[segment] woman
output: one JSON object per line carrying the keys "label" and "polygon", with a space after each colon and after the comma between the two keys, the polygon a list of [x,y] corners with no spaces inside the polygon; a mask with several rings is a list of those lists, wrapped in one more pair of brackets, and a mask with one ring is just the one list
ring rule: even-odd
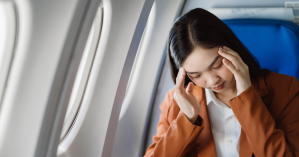
{"label": "woman", "polygon": [[178,18],[173,25],[170,32],[168,44],[168,57],[173,80],[175,84],[175,88],[169,91],[160,107],[162,111],[157,128],[157,133],[153,138],[153,142],[146,152],[145,157],[153,156],[158,157],[178,157],[182,156],[195,157],[212,157],[221,156],[233,157],[238,156],[243,157],[247,156],[270,157],[299,157],[299,82],[295,77],[274,73],[267,69],[261,69],[259,64],[246,48],[226,25],[214,15],[205,10],[197,8]]}

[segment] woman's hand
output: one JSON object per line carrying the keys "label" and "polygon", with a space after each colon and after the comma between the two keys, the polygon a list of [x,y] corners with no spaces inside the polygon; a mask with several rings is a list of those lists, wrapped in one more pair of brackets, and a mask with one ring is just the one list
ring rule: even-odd
{"label": "woman's hand", "polygon": [[245,64],[241,58],[238,53],[229,48],[224,46],[225,47],[219,48],[219,54],[225,58],[222,60],[224,64],[234,75],[236,81],[236,85],[237,91],[239,94],[241,93],[251,86],[251,82],[250,78],[249,69],[247,65]]}
{"label": "woman's hand", "polygon": [[180,108],[185,115],[186,115],[190,122],[194,124],[196,121],[200,110],[200,106],[197,100],[193,94],[193,91],[194,85],[191,81],[188,85],[185,91],[184,86],[184,82],[186,75],[186,74],[185,70],[181,67],[177,76],[176,81],[175,89],[174,98]]}

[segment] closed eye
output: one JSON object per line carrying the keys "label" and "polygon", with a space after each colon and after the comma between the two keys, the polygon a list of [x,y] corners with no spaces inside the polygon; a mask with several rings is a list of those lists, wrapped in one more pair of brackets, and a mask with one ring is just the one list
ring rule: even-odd
{"label": "closed eye", "polygon": [[218,69],[220,69],[223,64],[221,61],[221,64],[217,67],[213,68],[217,70]]}
{"label": "closed eye", "polygon": [[197,77],[194,78],[197,79],[201,76],[199,74]]}
{"label": "closed eye", "polygon": [[[221,68],[223,64],[221,61],[221,64],[217,67],[213,68],[217,70]],[[197,76],[193,78],[197,79],[202,75],[197,75],[199,76]]]}
{"label": "closed eye", "polygon": [[[217,70],[220,69],[222,67],[223,63],[221,60],[221,63],[218,67],[212,68]],[[187,75],[189,76],[195,79],[198,79],[201,75],[200,73],[198,76],[194,77],[190,76],[191,75]],[[217,58],[218,61],[219,57],[219,55]]]}

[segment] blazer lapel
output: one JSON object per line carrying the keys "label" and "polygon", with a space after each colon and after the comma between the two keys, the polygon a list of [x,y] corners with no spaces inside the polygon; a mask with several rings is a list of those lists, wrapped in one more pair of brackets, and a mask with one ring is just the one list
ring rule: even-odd
{"label": "blazer lapel", "polygon": [[200,110],[199,115],[203,118],[204,124],[204,128],[197,140],[195,147],[197,151],[197,155],[200,157],[217,157],[215,145],[211,128],[210,124],[209,115],[207,111],[206,99],[205,97],[204,88],[199,87],[200,89],[193,91],[198,91],[198,93],[194,93],[200,103]]}
{"label": "blazer lapel", "polygon": [[[217,157],[216,152],[215,144],[214,141],[212,131],[210,124],[209,114],[207,110],[207,108],[205,92],[204,88],[198,87],[200,86],[195,86],[194,93],[200,103],[200,111],[199,115],[203,118],[205,127],[198,138],[196,144],[197,155],[200,157],[202,156]],[[266,82],[263,77],[260,77],[256,80],[252,78],[251,77],[251,82],[254,87],[256,91],[263,100],[266,106],[271,98],[271,97],[267,88]],[[246,134],[242,128],[241,127],[240,141],[239,156],[242,157],[251,157],[253,152],[252,152],[247,140]]]}

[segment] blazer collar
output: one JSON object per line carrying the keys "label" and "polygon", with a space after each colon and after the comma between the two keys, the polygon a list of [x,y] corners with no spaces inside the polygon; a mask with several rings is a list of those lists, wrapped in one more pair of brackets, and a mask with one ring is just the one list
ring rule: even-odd
{"label": "blazer collar", "polygon": [[[211,127],[210,123],[209,114],[207,111],[207,102],[204,88],[195,85],[194,90],[194,94],[198,100],[200,104],[200,108],[201,108],[199,115],[202,117],[205,122],[205,127],[198,138],[195,146],[198,151],[198,156],[202,156],[217,157],[215,145]],[[265,77],[259,77],[255,79],[251,77],[251,82],[254,87],[256,91],[263,100],[265,102],[266,102],[271,98],[267,97],[269,93],[266,82],[264,78]],[[242,156],[246,157],[250,157],[252,156],[252,152],[247,140],[246,135],[243,129],[241,128],[240,142],[239,155]]]}

